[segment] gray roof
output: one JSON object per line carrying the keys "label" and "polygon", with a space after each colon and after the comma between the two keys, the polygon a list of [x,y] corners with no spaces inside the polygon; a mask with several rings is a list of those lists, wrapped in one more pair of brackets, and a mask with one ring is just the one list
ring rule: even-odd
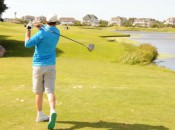
{"label": "gray roof", "polygon": [[95,20],[93,19],[97,20],[98,19],[95,15],[91,14],[86,15],[84,18],[83,16],[83,20],[90,20],[88,19]]}

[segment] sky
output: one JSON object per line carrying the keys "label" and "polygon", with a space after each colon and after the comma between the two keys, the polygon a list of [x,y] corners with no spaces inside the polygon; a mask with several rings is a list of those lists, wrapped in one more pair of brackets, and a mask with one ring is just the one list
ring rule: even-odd
{"label": "sky", "polygon": [[98,17],[99,20],[109,20],[113,17],[122,16],[120,17],[133,18],[152,18],[161,21],[165,20],[170,17],[175,17],[175,0],[5,0],[5,4],[10,8],[4,12],[2,16],[4,18],[13,18],[15,17],[14,13],[17,12],[17,18],[21,18],[21,17],[26,15],[39,16],[43,15],[46,16],[49,14],[57,14],[58,18],[63,17],[72,17],[78,20],[82,20],[83,17],[88,14],[93,14]]}

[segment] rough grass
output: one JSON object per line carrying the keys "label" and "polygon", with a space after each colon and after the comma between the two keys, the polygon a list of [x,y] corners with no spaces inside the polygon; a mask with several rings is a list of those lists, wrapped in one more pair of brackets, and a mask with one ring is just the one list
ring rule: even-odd
{"label": "rough grass", "polygon": [[[61,38],[58,48],[62,53],[57,58],[57,67],[56,92],[58,117],[55,130],[74,130],[78,129],[83,130],[96,130],[94,129],[104,130],[174,130],[175,110],[175,97],[174,93],[175,89],[174,85],[175,83],[175,73],[171,71],[155,66],[137,66],[125,65],[117,63],[112,63],[113,58],[119,56],[123,52],[122,45],[109,42],[106,39],[98,37],[98,35],[108,33],[107,29],[99,31],[100,30],[81,29],[73,27],[68,31],[63,29],[63,27],[60,27],[62,34],[86,43],[93,41],[96,47],[94,52],[90,53],[85,48],[75,44],[65,39]],[[46,130],[47,126],[47,122],[41,123],[35,123],[36,114],[35,105],[35,96],[32,91],[31,74],[32,66],[32,52],[28,52],[31,56],[25,56],[25,50],[21,50],[17,47],[16,52],[18,55],[13,57],[14,52],[9,54],[4,58],[0,59],[0,125],[0,129],[13,130]],[[24,35],[24,30],[20,31],[17,33],[0,30],[2,36],[7,36],[4,41],[12,41],[10,44],[21,42],[21,48],[23,43]],[[15,29],[24,29],[19,25],[5,23],[4,25],[0,25],[0,28],[11,29],[14,25],[13,32]],[[48,102],[46,96],[44,98],[43,111],[47,114],[49,114]]]}

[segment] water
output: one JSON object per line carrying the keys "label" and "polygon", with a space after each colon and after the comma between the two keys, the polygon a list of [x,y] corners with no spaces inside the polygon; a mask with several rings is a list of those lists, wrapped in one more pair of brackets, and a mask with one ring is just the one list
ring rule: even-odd
{"label": "water", "polygon": [[168,33],[154,32],[150,32],[134,31],[116,31],[118,32],[126,34],[130,34],[131,35],[130,39],[137,41],[142,44],[143,43],[148,43],[156,47],[159,53],[165,54],[172,55],[171,58],[161,59],[156,60],[157,64],[173,70],[175,71],[175,33]]}

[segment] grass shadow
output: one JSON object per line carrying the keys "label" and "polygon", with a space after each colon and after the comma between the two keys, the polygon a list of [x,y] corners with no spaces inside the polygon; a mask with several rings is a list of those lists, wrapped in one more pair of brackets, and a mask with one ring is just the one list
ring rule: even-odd
{"label": "grass shadow", "polygon": [[70,121],[57,121],[58,124],[69,124],[73,125],[73,126],[69,128],[65,128],[55,129],[56,130],[71,130],[87,128],[87,127],[92,129],[94,128],[101,129],[105,129],[105,128],[109,130],[168,130],[170,129],[163,126],[154,126],[143,124],[127,124],[123,123],[107,122],[103,121],[95,122],[86,122]]}
{"label": "grass shadow", "polygon": [[[8,37],[10,36],[0,35],[0,45],[1,45],[6,49],[6,53],[5,53],[4,57],[32,57],[34,52],[34,47],[30,48],[25,48],[24,43],[24,41],[13,40],[9,40]],[[56,52],[57,56],[56,54],[57,57],[61,55],[63,52],[63,51],[57,48],[56,47]]]}

